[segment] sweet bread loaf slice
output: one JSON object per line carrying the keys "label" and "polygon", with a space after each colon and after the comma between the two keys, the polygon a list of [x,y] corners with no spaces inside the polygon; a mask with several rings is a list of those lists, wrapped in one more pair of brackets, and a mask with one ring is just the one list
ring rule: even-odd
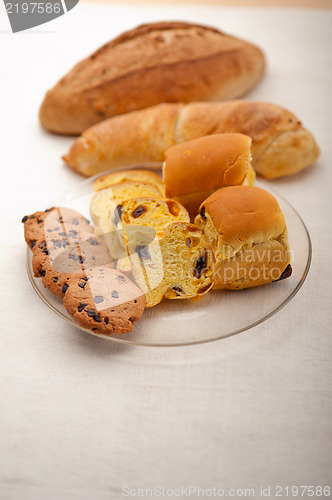
{"label": "sweet bread loaf slice", "polygon": [[125,200],[142,196],[148,196],[161,199],[163,196],[158,187],[152,184],[137,182],[124,182],[116,184],[111,187],[95,193],[90,204],[90,212],[92,220],[95,225],[95,234],[100,235],[107,245],[113,258],[118,259],[124,258],[123,249],[126,248],[125,238],[120,220],[122,208],[122,204]]}
{"label": "sweet bread loaf slice", "polygon": [[225,186],[238,185],[252,185],[255,180],[255,173],[251,165],[251,139],[248,135],[234,133],[216,134],[202,137],[172,147],[166,151],[163,169],[163,177],[167,196],[178,201],[186,207],[192,219],[194,219],[202,202],[215,191]]}
{"label": "sweet bread loaf slice", "polygon": [[285,218],[276,199],[268,192],[263,189],[252,186],[234,186],[223,188],[215,192],[201,205],[199,214],[194,221],[203,231],[205,240],[210,246],[214,254],[215,262],[213,274],[214,289],[240,289],[258,286],[282,279],[291,275],[290,250]]}
{"label": "sweet bread loaf slice", "polygon": [[145,294],[147,307],[155,306],[165,298],[172,299],[192,299],[201,297],[212,287],[213,257],[211,249],[206,243],[200,228],[187,222],[173,222],[166,227],[161,238],[155,237],[151,242],[151,235],[147,232],[133,231],[128,239],[128,250],[130,257],[133,277]]}
{"label": "sweet bread loaf slice", "polygon": [[148,170],[136,169],[130,170],[124,170],[116,172],[112,172],[100,177],[95,181],[93,185],[94,191],[99,191],[113,186],[117,184],[128,182],[136,182],[148,184],[152,184],[159,189],[162,196],[164,197],[165,193],[165,187],[163,182],[161,178],[157,174],[153,172]]}
{"label": "sweet bread loaf slice", "polygon": [[127,248],[129,239],[134,237],[133,235],[136,231],[140,234],[144,233],[144,237],[149,239],[149,243],[153,241],[155,237],[160,238],[163,234],[166,227],[173,222],[190,222],[190,218],[188,212],[181,204],[174,200],[168,199],[159,200],[151,197],[142,197],[124,201],[118,209],[121,213],[120,220],[121,230],[114,231],[112,249],[116,248],[118,252],[116,256],[117,258],[117,268],[125,272],[130,271],[130,261],[127,257],[128,253]]}

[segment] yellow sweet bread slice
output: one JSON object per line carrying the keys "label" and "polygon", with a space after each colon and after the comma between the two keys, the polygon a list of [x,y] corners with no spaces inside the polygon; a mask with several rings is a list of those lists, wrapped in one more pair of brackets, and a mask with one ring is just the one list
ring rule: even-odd
{"label": "yellow sweet bread slice", "polygon": [[142,227],[152,229],[143,234],[152,234],[151,241],[156,237],[160,238],[168,224],[175,222],[190,222],[190,218],[186,209],[179,203],[170,199],[158,199],[150,197],[141,197],[125,201],[117,207],[121,228],[114,232],[113,239],[113,254],[118,261],[117,268],[125,272],[130,270],[130,261],[126,260],[127,252],[127,242],[133,232],[138,231]]}
{"label": "yellow sweet bread slice", "polygon": [[101,177],[96,180],[93,185],[94,191],[99,191],[113,186],[117,184],[128,182],[138,182],[147,184],[151,184],[158,188],[162,196],[166,195],[165,194],[165,189],[164,184],[161,178],[155,173],[148,170],[138,169],[133,169],[129,170],[125,170],[116,172],[112,172]]}
{"label": "yellow sweet bread slice", "polygon": [[[95,233],[103,237],[110,250],[111,254],[115,259],[119,258],[119,250],[117,246],[119,239],[123,238],[123,233],[121,224],[119,224],[120,206],[125,200],[142,196],[150,196],[156,198],[163,198],[159,188],[151,184],[138,182],[125,182],[116,184],[110,188],[105,189],[94,194],[90,204],[90,210],[91,218],[95,226]],[[114,235],[115,231],[119,233],[115,239]],[[121,248],[125,247],[125,243],[119,247]]]}
{"label": "yellow sweet bread slice", "polygon": [[209,291],[213,284],[212,280],[213,268],[213,255],[211,249],[205,242],[202,231],[199,227],[187,222],[172,222],[165,229],[161,237],[156,237],[152,240],[151,228],[142,228],[130,232],[128,239],[128,250],[130,257],[133,277],[146,296],[146,307],[156,306],[164,297],[170,299],[192,299],[200,297]]}

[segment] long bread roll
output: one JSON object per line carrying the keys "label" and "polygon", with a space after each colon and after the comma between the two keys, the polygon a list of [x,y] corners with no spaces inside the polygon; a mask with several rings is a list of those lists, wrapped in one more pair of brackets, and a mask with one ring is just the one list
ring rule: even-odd
{"label": "long bread roll", "polygon": [[61,134],[77,135],[87,128],[103,120],[113,116],[144,108],[164,102],[180,102],[224,100],[242,96],[262,77],[265,67],[265,59],[261,49],[247,42],[225,34],[214,28],[180,22],[160,22],[140,26],[119,36],[79,63],[47,93],[40,110],[40,118],[42,126],[50,131]]}
{"label": "long bread roll", "polygon": [[267,178],[274,178],[295,173],[313,163],[319,155],[319,149],[315,140],[311,133],[305,129],[294,114],[280,106],[264,102],[234,101],[215,103],[198,102],[187,104],[162,104],[106,120],[87,130],[77,139],[64,159],[74,170],[86,176],[90,176],[111,169],[147,162],[163,162],[165,151],[172,146],[206,135],[230,132],[246,134],[252,138],[252,165],[257,173]]}

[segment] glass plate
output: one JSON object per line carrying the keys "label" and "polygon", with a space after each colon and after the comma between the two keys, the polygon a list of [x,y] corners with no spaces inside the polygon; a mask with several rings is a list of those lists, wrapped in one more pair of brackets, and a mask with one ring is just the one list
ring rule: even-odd
{"label": "glass plate", "polygon": [[[159,305],[145,310],[142,317],[131,333],[108,336],[97,334],[97,336],[116,342],[146,346],[173,346],[197,344],[225,338],[247,330],[264,321],[283,308],[296,294],[306,278],[311,263],[311,243],[308,231],[300,216],[292,206],[271,188],[268,183],[256,181],[256,185],[272,193],[277,199],[286,219],[292,256],[291,261],[293,271],[291,277],[282,281],[239,291],[214,291],[207,294],[200,301],[192,303],[186,300],[163,300]],[[82,182],[76,187],[66,192],[49,205],[71,207],[90,219],[89,208],[90,200],[93,194],[93,181],[107,173],[103,172]],[[96,334],[78,325],[67,313],[60,298],[53,295],[43,286],[40,278],[34,278],[32,270],[32,253],[28,248],[27,255],[27,269],[29,278],[34,289],[47,306],[69,323],[91,334]],[[156,170],[149,165],[139,165],[129,168],[142,168]]]}

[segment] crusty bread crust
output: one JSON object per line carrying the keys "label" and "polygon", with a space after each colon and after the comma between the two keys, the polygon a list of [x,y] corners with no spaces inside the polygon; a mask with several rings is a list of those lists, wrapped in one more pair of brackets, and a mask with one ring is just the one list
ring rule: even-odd
{"label": "crusty bread crust", "polygon": [[125,33],[116,38],[79,63],[48,92],[40,108],[40,120],[43,127],[50,131],[61,134],[77,135],[87,128],[107,118],[134,110],[142,109],[163,102],[189,102],[197,100],[223,100],[238,97],[244,94],[262,77],[265,67],[265,59],[261,50],[252,44],[221,32],[215,28],[180,22],[160,22],[141,26]]}
{"label": "crusty bread crust", "polygon": [[81,137],[77,139],[64,159],[72,169],[86,176],[94,175],[103,171],[146,162],[162,162],[167,149],[176,144],[180,144],[207,135],[223,133],[241,133],[252,137],[252,165],[257,173],[267,178],[273,178],[293,174],[310,165],[317,159],[320,153],[316,141],[310,132],[304,128],[296,116],[282,107],[270,103],[247,101],[243,100],[218,103],[197,102],[188,104],[162,104],[109,119],[85,131]]}

